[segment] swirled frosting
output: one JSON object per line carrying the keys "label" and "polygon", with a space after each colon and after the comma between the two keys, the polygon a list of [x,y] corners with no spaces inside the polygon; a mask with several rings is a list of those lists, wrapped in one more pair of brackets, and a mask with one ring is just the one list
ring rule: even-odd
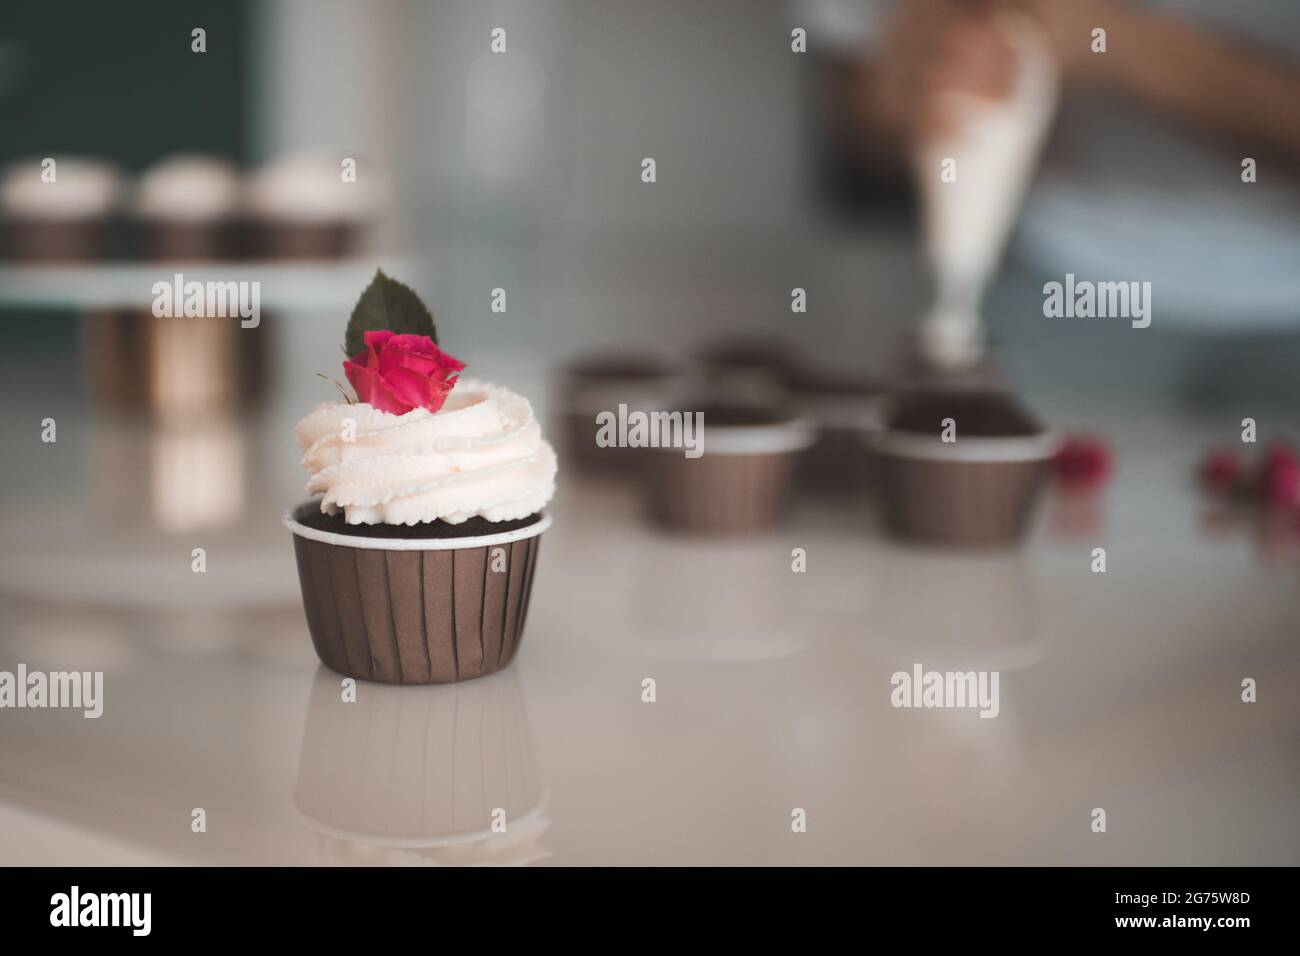
{"label": "swirled frosting", "polygon": [[119,170],[106,162],[93,159],[69,157],[56,161],[54,181],[46,182],[43,178],[42,160],[36,157],[9,165],[0,181],[0,203],[5,213],[17,217],[66,221],[105,216],[112,212],[120,198],[122,187]]}
{"label": "swirled frosting", "polygon": [[413,524],[438,520],[456,524],[478,515],[492,522],[516,519],[541,511],[555,491],[556,458],[552,447],[544,440],[529,401],[508,389],[469,379],[460,379],[437,413],[417,408],[398,416],[365,404],[329,403],[320,405],[295,426],[295,438],[303,452],[302,463],[310,474],[307,492],[322,495],[322,511],[331,514],[343,511],[348,524]]}
{"label": "swirled frosting", "polygon": [[147,218],[194,222],[204,222],[234,215],[239,210],[241,185],[238,172],[233,164],[218,157],[200,155],[178,154],[161,160],[143,174],[138,183],[135,200],[136,213]]}

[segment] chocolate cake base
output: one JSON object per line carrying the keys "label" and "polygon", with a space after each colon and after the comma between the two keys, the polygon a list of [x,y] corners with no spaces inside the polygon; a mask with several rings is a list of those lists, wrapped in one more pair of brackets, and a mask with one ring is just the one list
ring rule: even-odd
{"label": "chocolate cake base", "polygon": [[451,523],[439,520],[408,525],[374,524],[348,524],[342,513],[331,515],[321,512],[317,502],[308,502],[295,510],[294,519],[305,526],[323,532],[369,538],[413,540],[463,538],[506,533],[533,525],[541,519],[540,513],[509,521],[490,521],[479,516],[474,516],[461,523]]}

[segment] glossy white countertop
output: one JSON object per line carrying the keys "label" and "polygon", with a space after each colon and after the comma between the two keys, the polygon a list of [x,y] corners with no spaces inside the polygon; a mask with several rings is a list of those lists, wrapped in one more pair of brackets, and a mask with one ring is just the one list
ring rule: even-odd
{"label": "glossy white countertop", "polygon": [[[6,494],[0,585],[0,668],[104,670],[105,716],[93,721],[71,711],[0,710],[0,863],[126,863],[971,864],[1300,864],[1300,536],[1261,539],[1250,526],[1209,529],[1188,479],[1191,462],[1217,434],[1202,424],[1114,416],[1102,428],[1115,447],[1119,471],[1099,502],[1049,500],[1029,546],[1013,553],[967,554],[904,547],[881,538],[867,509],[803,501],[779,534],[717,542],[666,537],[645,526],[634,490],[567,478],[552,511],[520,656],[505,673],[459,685],[409,689],[360,684],[356,703],[341,701],[338,677],[318,666],[305,629],[289,537],[276,520],[283,501],[253,480],[241,523],[224,530],[131,530],[40,484],[39,449],[24,450],[25,495]],[[1000,714],[892,708],[890,674],[912,668],[1000,671]],[[71,429],[57,469],[84,468],[97,443]],[[207,548],[208,574],[190,573],[191,546]],[[1091,573],[1091,548],[1107,548],[1108,573]],[[1257,679],[1258,703],[1240,702],[1242,678]],[[1094,807],[1106,808],[1107,833],[1090,832]],[[807,550],[807,573],[791,572],[794,547]],[[125,471],[117,496],[148,486]],[[206,810],[207,832],[191,832],[192,809]],[[806,810],[807,832],[791,832],[793,809]],[[656,702],[642,702],[643,679],[655,679]],[[505,833],[490,831],[496,809],[505,811]]]}

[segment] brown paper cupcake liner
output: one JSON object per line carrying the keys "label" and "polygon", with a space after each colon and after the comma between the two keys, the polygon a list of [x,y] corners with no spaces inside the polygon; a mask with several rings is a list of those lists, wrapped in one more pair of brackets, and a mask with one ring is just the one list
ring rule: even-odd
{"label": "brown paper cupcake liner", "polygon": [[246,238],[247,245],[258,258],[300,260],[343,258],[355,251],[362,237],[362,229],[358,224],[343,222],[297,223],[255,219],[247,225]]}
{"label": "brown paper cupcake liner", "polygon": [[734,533],[764,530],[778,524],[788,504],[797,452],[777,452],[761,454],[708,454],[707,449],[702,457],[687,459],[680,449],[660,449],[646,459],[650,515],[655,523],[667,529],[706,533]]}
{"label": "brown paper cupcake liner", "polygon": [[[508,665],[516,653],[523,633],[542,533],[551,521],[545,515],[532,525],[509,533],[460,539],[372,539],[313,531],[286,515],[284,522],[294,534],[294,543],[308,626],[318,657],[327,667],[343,675],[381,683],[424,684],[461,681],[496,672]],[[493,549],[504,548],[505,570],[493,570]]]}
{"label": "brown paper cupcake liner", "polygon": [[865,383],[856,378],[839,391],[834,391],[835,377],[827,381],[816,377],[816,373],[805,372],[812,382],[823,385],[819,390],[806,385],[792,386],[791,404],[803,410],[816,424],[817,438],[802,459],[797,477],[800,490],[814,496],[839,500],[875,492],[874,463],[864,443],[864,437],[881,431],[888,404],[887,386],[872,379]]}
{"label": "brown paper cupcake liner", "polygon": [[70,264],[94,262],[108,258],[112,244],[113,226],[108,219],[61,221],[25,219],[12,219],[3,223],[3,250],[5,259],[25,263],[55,263]]}
{"label": "brown paper cupcake liner", "polygon": [[229,261],[240,257],[240,228],[231,218],[206,222],[192,222],[161,220],[147,220],[138,225],[140,251],[147,258],[158,261]]}
{"label": "brown paper cupcake liner", "polygon": [[951,460],[906,457],[885,452],[875,455],[885,521],[889,528],[902,537],[938,543],[977,546],[1012,545],[1023,538],[1028,529],[1047,476],[1047,457],[1033,460],[997,461]]}
{"label": "brown paper cupcake liner", "polygon": [[[898,536],[926,542],[961,546],[992,547],[1016,545],[1027,533],[1046,480],[1049,462],[1059,446],[1059,437],[1011,395],[997,391],[959,390],[919,390],[897,397],[886,417],[887,429],[867,439],[877,458],[885,523]],[[945,441],[944,430],[953,427],[952,441]]]}

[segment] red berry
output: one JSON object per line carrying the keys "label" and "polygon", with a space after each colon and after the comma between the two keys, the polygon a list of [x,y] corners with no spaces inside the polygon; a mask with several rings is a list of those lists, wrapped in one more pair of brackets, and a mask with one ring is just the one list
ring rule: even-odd
{"label": "red berry", "polygon": [[1202,484],[1207,490],[1216,494],[1228,494],[1241,483],[1246,470],[1245,462],[1240,456],[1229,449],[1211,449],[1202,460],[1198,468],[1198,473]]}
{"label": "red berry", "polygon": [[1073,490],[1093,490],[1102,485],[1110,474],[1112,467],[1111,453],[1105,441],[1097,437],[1084,435],[1067,436],[1053,461],[1053,470],[1056,480],[1061,486]]}
{"label": "red berry", "polygon": [[1265,502],[1271,507],[1282,508],[1300,507],[1300,463],[1294,456],[1278,455],[1267,459],[1262,477],[1262,489]]}
{"label": "red berry", "polygon": [[1289,464],[1300,464],[1300,457],[1289,443],[1279,441],[1275,441],[1265,448],[1260,458],[1257,475],[1257,479],[1262,490],[1266,487],[1271,473],[1276,468],[1281,467],[1285,468]]}

